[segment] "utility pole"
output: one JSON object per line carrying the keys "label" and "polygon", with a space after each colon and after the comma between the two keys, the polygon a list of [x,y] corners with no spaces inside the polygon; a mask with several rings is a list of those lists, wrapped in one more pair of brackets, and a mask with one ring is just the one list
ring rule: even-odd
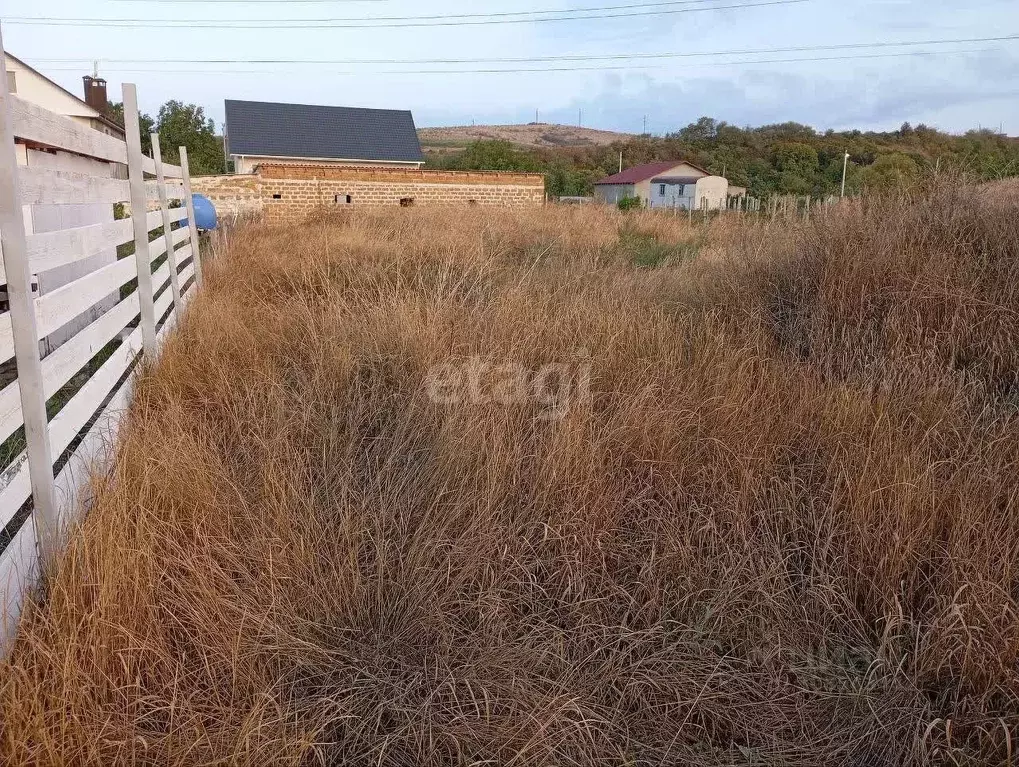
{"label": "utility pole", "polygon": [[648,131],[647,125],[648,123],[648,116],[645,114],[643,118],[643,130],[642,135],[647,135]]}
{"label": "utility pole", "polygon": [[622,173],[623,169],[623,154],[622,150],[619,154],[619,172]]}
{"label": "utility pole", "polygon": [[845,198],[845,192],[847,172],[848,162],[850,155],[847,151],[844,156],[844,165],[842,179],[841,194],[841,198]]}
{"label": "utility pole", "polygon": [[536,107],[535,114],[535,122],[536,124],[539,123],[539,111]]}
{"label": "utility pole", "polygon": [[579,111],[578,109],[578,127],[582,127],[583,123],[583,112],[581,108]]}
{"label": "utility pole", "polygon": [[228,148],[227,125],[224,121],[222,124],[223,140],[224,166],[224,174],[229,174],[229,159]]}

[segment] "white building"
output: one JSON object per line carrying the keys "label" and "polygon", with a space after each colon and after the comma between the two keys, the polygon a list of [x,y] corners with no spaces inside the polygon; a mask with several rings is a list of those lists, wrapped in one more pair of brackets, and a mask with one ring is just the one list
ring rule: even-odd
{"label": "white building", "polygon": [[649,207],[688,210],[718,210],[726,207],[729,190],[728,180],[719,176],[694,177],[690,176],[659,176],[651,180]]}
{"label": "white building", "polygon": [[[16,57],[6,53],[4,61],[9,91],[20,99],[122,140],[125,136],[124,129],[104,113],[107,97],[105,79],[84,77],[86,99],[79,98]],[[41,233],[114,221],[114,209],[112,204],[82,203],[81,204],[24,206],[25,224],[27,234]],[[18,165],[123,178],[125,170],[123,166],[77,155],[16,137],[15,142]],[[47,293],[116,260],[116,249],[109,249],[83,260],[37,275],[40,294]],[[116,296],[85,314],[42,341],[44,352],[50,352],[116,302]]]}
{"label": "white building", "polygon": [[649,206],[652,199],[651,181],[657,177],[680,177],[697,179],[711,175],[708,171],[691,163],[683,161],[667,161],[634,166],[595,182],[595,196],[598,201],[613,205],[626,198],[636,198],[641,200],[643,205]]}

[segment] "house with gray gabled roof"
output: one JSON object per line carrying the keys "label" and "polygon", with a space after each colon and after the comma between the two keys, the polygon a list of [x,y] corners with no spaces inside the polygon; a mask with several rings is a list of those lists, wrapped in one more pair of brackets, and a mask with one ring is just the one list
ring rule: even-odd
{"label": "house with gray gabled roof", "polygon": [[227,100],[225,138],[228,156],[234,161],[235,173],[252,174],[260,164],[316,164],[354,166],[419,168],[425,163],[411,111]]}

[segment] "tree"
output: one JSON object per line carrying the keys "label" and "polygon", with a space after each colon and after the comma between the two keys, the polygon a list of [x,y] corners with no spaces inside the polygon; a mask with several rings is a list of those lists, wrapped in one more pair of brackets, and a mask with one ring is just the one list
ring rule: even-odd
{"label": "tree", "polygon": [[710,142],[717,136],[720,127],[724,126],[724,123],[717,123],[714,119],[707,117],[701,117],[698,121],[687,126],[678,132],[675,137],[694,145]]}
{"label": "tree", "polygon": [[222,173],[224,168],[224,153],[222,139],[216,135],[213,120],[205,116],[203,107],[193,104],[185,104],[181,101],[171,100],[164,104],[159,110],[156,127],[159,133],[163,159],[170,163],[179,164],[179,147],[183,146],[187,148],[191,175],[209,175]]}
{"label": "tree", "polygon": [[861,170],[858,175],[859,183],[863,188],[878,191],[886,191],[909,186],[919,177],[919,169],[916,162],[909,156],[901,153],[892,153],[880,157],[871,165]]}
{"label": "tree", "polygon": [[[139,117],[140,133],[142,152],[147,155],[151,155],[151,133],[155,127],[155,122],[152,117],[140,112]],[[108,102],[108,116],[115,122],[122,126],[125,126],[124,113],[124,106],[122,102]]]}
{"label": "tree", "polygon": [[472,143],[461,153],[453,158],[448,164],[448,168],[460,170],[475,170],[537,172],[541,166],[532,154],[516,148],[511,142],[503,140],[480,140]]}
{"label": "tree", "polygon": [[784,143],[777,146],[774,151],[774,163],[779,173],[779,191],[788,194],[810,194],[818,184],[819,160],[817,150],[811,146],[800,143]]}

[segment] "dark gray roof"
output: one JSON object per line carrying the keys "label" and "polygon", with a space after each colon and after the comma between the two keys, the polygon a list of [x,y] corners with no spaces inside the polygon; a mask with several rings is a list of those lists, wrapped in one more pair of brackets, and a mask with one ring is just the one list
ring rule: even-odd
{"label": "dark gray roof", "polygon": [[230,154],[251,156],[418,162],[424,161],[412,114],[408,111],[302,105],[226,100],[227,140]]}
{"label": "dark gray roof", "polygon": [[696,184],[701,178],[688,176],[686,177],[657,177],[652,180],[652,183],[679,184],[687,185],[688,184]]}

